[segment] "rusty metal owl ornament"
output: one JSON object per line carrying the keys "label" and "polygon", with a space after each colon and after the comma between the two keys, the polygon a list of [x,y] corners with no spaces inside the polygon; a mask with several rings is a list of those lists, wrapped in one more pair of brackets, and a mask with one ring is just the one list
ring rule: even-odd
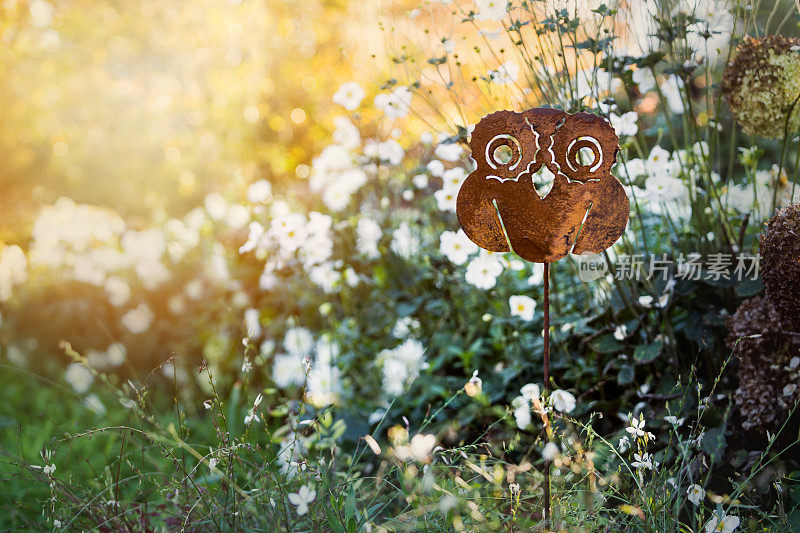
{"label": "rusty metal owl ornament", "polygon": [[613,244],[624,232],[629,214],[629,202],[622,184],[610,173],[618,151],[618,138],[610,124],[603,118],[587,113],[570,114],[552,108],[534,108],[521,113],[502,111],[485,116],[475,127],[469,144],[477,167],[462,184],[457,199],[457,216],[466,235],[483,249],[499,252],[513,251],[525,260],[542,263],[554,262],[571,252],[578,254],[601,252]]}

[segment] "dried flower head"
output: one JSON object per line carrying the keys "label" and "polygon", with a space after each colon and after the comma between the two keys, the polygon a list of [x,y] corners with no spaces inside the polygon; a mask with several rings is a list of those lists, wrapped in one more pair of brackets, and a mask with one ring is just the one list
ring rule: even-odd
{"label": "dried flower head", "polygon": [[790,131],[796,130],[800,125],[800,105],[792,106],[800,92],[800,39],[784,37],[779,35],[770,35],[762,38],[745,37],[744,41],[739,45],[733,58],[725,70],[722,82],[722,91],[726,96],[736,119],[746,133],[772,137],[782,137],[787,115],[791,109],[792,114],[789,124]]}
{"label": "dried flower head", "polygon": [[764,297],[757,296],[744,301],[729,319],[727,324],[729,332],[726,342],[740,358],[738,374],[739,386],[733,396],[742,416],[742,428],[775,431],[785,420],[800,393],[796,386],[800,384],[800,372],[793,370],[792,362],[800,347],[800,337],[785,335],[787,326],[768,299]]}
{"label": "dried flower head", "polygon": [[767,296],[783,320],[795,332],[800,332],[800,293],[796,290],[800,283],[800,204],[789,204],[772,217],[760,239],[760,252],[762,259],[762,274]]}

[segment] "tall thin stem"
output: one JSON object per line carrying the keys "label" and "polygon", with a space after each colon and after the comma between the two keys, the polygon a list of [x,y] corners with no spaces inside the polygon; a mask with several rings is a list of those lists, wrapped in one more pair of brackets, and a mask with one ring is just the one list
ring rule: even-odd
{"label": "tall thin stem", "polygon": [[[549,391],[550,355],[550,347],[549,343],[550,331],[550,321],[549,312],[550,296],[549,263],[545,262],[543,265],[543,285],[544,289],[543,302],[544,329],[543,334],[544,344],[543,348],[544,384],[544,391],[546,395]],[[546,530],[550,529],[551,514],[550,505],[550,461],[545,458],[544,491],[545,508],[544,511]],[[546,432],[546,437],[549,442],[549,436]]]}

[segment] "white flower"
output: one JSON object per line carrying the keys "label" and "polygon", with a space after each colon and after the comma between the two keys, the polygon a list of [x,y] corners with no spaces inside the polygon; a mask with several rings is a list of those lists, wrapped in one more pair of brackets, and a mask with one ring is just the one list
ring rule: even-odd
{"label": "white flower", "polygon": [[571,393],[559,389],[552,392],[550,397],[554,408],[558,411],[568,413],[573,411],[576,406],[576,398]]}
{"label": "white flower", "polygon": [[731,533],[738,527],[740,520],[738,516],[732,515],[722,514],[721,517],[716,515],[712,517],[706,525],[705,530],[706,533]]}
{"label": "white flower", "polygon": [[375,107],[383,111],[387,118],[392,119],[399,119],[405,117],[408,113],[412,98],[412,94],[407,87],[397,87],[390,93],[382,93],[376,96],[374,101]]}
{"label": "white flower", "polygon": [[521,318],[526,321],[532,320],[534,316],[534,312],[536,308],[536,301],[527,296],[521,295],[513,295],[509,297],[509,304],[512,316],[516,316]]}
{"label": "white flower", "polygon": [[250,220],[250,214],[247,208],[243,205],[235,204],[230,209],[225,220],[229,227],[236,229],[243,228]]}
{"label": "white flower", "polygon": [[447,188],[444,188],[433,193],[436,200],[438,209],[442,211],[449,211],[455,213],[456,211],[456,204],[458,191]]}
{"label": "white flower", "polygon": [[111,305],[118,307],[123,305],[128,302],[131,292],[130,286],[124,279],[113,276],[106,279],[104,287],[106,291],[108,300]]}
{"label": "white flower", "polygon": [[384,392],[391,396],[398,396],[403,393],[406,380],[409,374],[408,370],[403,362],[397,359],[389,358],[383,362],[383,377],[382,384]]}
{"label": "white flower", "polygon": [[393,233],[390,246],[392,251],[396,254],[407,259],[418,253],[420,242],[418,236],[413,233],[408,222],[403,221]]}
{"label": "white flower", "polygon": [[49,464],[42,466],[44,467],[34,466],[34,468],[42,470],[44,474],[50,476],[54,473],[56,469],[56,465],[53,463]]}
{"label": "white flower", "polygon": [[613,335],[616,340],[620,341],[624,340],[627,336],[627,326],[625,325],[618,325],[616,327]]}
{"label": "white flower", "polygon": [[252,251],[258,248],[262,248],[265,243],[264,234],[265,236],[265,228],[259,223],[254,221],[249,224],[249,232],[247,241],[239,247],[239,253],[242,254]]}
{"label": "white flower", "polygon": [[705,490],[700,486],[696,484],[690,485],[687,490],[687,499],[695,505],[700,505],[700,504],[705,496]]}
{"label": "white flower", "polygon": [[312,351],[314,347],[314,340],[310,331],[301,327],[289,328],[285,333],[283,343],[284,347],[288,353],[301,357],[309,355]]}
{"label": "white flower", "polygon": [[227,214],[228,208],[227,202],[221,194],[215,192],[207,195],[204,200],[204,205],[211,219],[217,221],[224,219]]}
{"label": "white flower", "polygon": [[93,380],[93,376],[90,370],[80,363],[71,363],[67,368],[64,375],[65,379],[76,392],[81,393],[85,393],[89,388]]}
{"label": "white flower", "polygon": [[262,393],[259,393],[254,400],[253,406],[250,410],[246,416],[244,420],[245,425],[249,426],[255,421],[259,421],[259,418],[256,412],[257,409],[261,403],[263,399]]}
{"label": "white flower", "polygon": [[424,461],[428,460],[436,443],[435,435],[429,434],[417,434],[410,440],[410,450],[412,458],[418,461]]}
{"label": "white flower", "polygon": [[644,307],[653,308],[662,308],[666,306],[668,302],[669,298],[669,293],[665,293],[656,300],[650,295],[645,295],[638,298],[638,303]]}
{"label": "white flower", "polygon": [[638,453],[634,453],[634,460],[630,465],[638,469],[646,469],[653,470],[652,458],[650,454],[646,453],[641,455]]}
{"label": "white flower", "polygon": [[440,245],[439,252],[446,256],[448,260],[457,265],[462,265],[468,260],[469,256],[475,253],[479,250],[478,246],[468,238],[461,228],[456,232],[448,231],[444,231],[440,237]]}
{"label": "white flower", "polygon": [[253,370],[253,365],[251,361],[247,358],[246,357],[243,361],[242,365],[241,370],[244,373],[248,373]]}
{"label": "white flower", "polygon": [[532,275],[527,279],[527,284],[531,286],[541,285],[543,282],[544,267],[542,263],[533,263],[531,267],[532,271]]}
{"label": "white flower", "polygon": [[420,322],[410,315],[408,315],[398,319],[392,329],[392,335],[399,339],[405,339],[411,335],[412,333],[420,328]]}
{"label": "white flower", "polygon": [[528,401],[531,401],[540,397],[540,387],[536,384],[532,383],[528,383],[521,388],[520,391],[523,398]]}
{"label": "white flower", "polygon": [[244,423],[246,426],[250,426],[254,421],[259,421],[258,414],[251,410],[245,417],[244,419]]}
{"label": "white flower", "polygon": [[245,310],[244,316],[245,330],[247,338],[252,338],[259,337],[262,332],[260,321],[260,314],[258,310],[253,308]]}
{"label": "white flower", "polygon": [[303,365],[303,356],[292,354],[280,354],[274,357],[272,378],[277,387],[282,388],[286,388],[292,385],[301,385],[305,380],[305,371]]}
{"label": "white flower", "polygon": [[463,152],[463,148],[457,143],[443,143],[438,145],[434,152],[434,153],[439,159],[447,161],[457,161]]}
{"label": "white flower", "polygon": [[469,381],[465,385],[465,391],[468,396],[473,397],[482,392],[482,380],[478,376],[478,370],[476,369],[473,373]]}
{"label": "white flower", "polygon": [[435,177],[442,177],[445,171],[444,164],[439,160],[433,160],[428,163],[426,168],[431,175]]}
{"label": "white flower", "polygon": [[645,422],[641,414],[639,419],[631,418],[630,422],[630,426],[626,428],[626,431],[634,437],[643,437],[646,433],[644,429],[645,425]]}
{"label": "white flower", "polygon": [[308,486],[304,485],[300,487],[297,493],[292,493],[288,494],[288,498],[291,504],[297,508],[296,511],[299,516],[305,515],[308,511],[308,504],[312,502],[316,496],[316,491],[308,488]]}
{"label": "white flower", "polygon": [[27,260],[23,251],[19,246],[11,245],[4,248],[0,254],[0,302],[8,300],[11,297],[13,288],[18,285],[28,280],[27,265]]}
{"label": "white flower", "polygon": [[680,418],[680,419],[675,416],[671,415],[669,415],[664,417],[664,420],[675,426],[682,426],[685,420],[685,418]]}
{"label": "white flower", "polygon": [[619,452],[622,453],[626,452],[629,448],[630,446],[630,441],[628,436],[624,436],[620,438],[618,445]]}
{"label": "white flower", "polygon": [[643,94],[648,92],[655,87],[655,80],[653,76],[652,71],[647,68],[638,68],[632,72],[632,81],[637,84],[640,92]]}
{"label": "white flower", "polygon": [[318,286],[327,294],[332,294],[336,288],[341,279],[341,273],[335,270],[332,264],[328,263],[326,264],[314,266],[309,269],[309,277],[314,284]]}
{"label": "white flower", "polygon": [[380,255],[378,248],[378,243],[382,235],[382,230],[379,224],[375,221],[369,218],[362,216],[358,221],[356,228],[357,248],[359,253],[369,259],[377,259]]}
{"label": "white flower", "polygon": [[126,350],[124,345],[120,343],[112,343],[106,350],[105,355],[105,359],[108,364],[112,366],[119,366],[125,362],[126,354]]}
{"label": "white flower", "polygon": [[91,394],[86,397],[84,402],[87,408],[97,414],[102,415],[104,414],[106,409],[104,405],[97,395]]}
{"label": "white flower", "polygon": [[443,183],[443,189],[458,191],[468,175],[463,167],[454,167],[443,172],[441,176]]}
{"label": "white flower", "polygon": [[671,75],[660,85],[662,93],[667,102],[667,104],[673,114],[682,114],[684,111],[684,105],[682,97],[682,94],[684,83],[680,78],[673,74]]}
{"label": "white flower", "polygon": [[412,182],[416,188],[421,189],[425,189],[428,185],[428,176],[424,174],[417,174],[412,178]]}
{"label": "white flower", "polygon": [[214,457],[211,457],[208,461],[208,465],[209,469],[213,471],[217,466],[220,460]]}
{"label": "white flower", "polygon": [[147,305],[141,302],[135,309],[128,311],[121,319],[121,324],[133,334],[138,334],[142,333],[148,329],[154,317],[154,315]]}
{"label": "white flower", "polygon": [[635,111],[631,111],[619,116],[613,113],[609,115],[610,122],[615,131],[618,136],[634,136],[638,131],[638,127],[637,123],[638,115]]}
{"label": "white flower", "polygon": [[519,66],[514,60],[509,60],[498,66],[497,70],[491,70],[487,73],[487,77],[494,83],[501,84],[506,84],[516,82],[519,76]]}
{"label": "white flower", "polygon": [[520,396],[512,400],[512,406],[514,409],[514,415],[517,426],[521,429],[525,429],[532,423],[531,408],[530,404],[524,397]]}
{"label": "white flower", "polygon": [[345,117],[338,117],[334,119],[335,129],[332,138],[334,143],[350,150],[356,149],[361,141],[361,136],[358,127]]}
{"label": "white flower", "polygon": [[271,195],[271,185],[269,181],[263,179],[257,181],[250,185],[247,191],[247,198],[252,203],[265,203]]}
{"label": "white flower", "polygon": [[493,288],[496,284],[497,277],[502,273],[503,267],[499,260],[494,256],[487,254],[481,254],[469,262],[465,275],[465,280],[469,283],[477,288],[487,290]]}
{"label": "white flower", "polygon": [[389,396],[396,396],[401,395],[407,382],[416,378],[421,370],[429,366],[424,358],[424,347],[418,340],[408,339],[394,349],[381,351],[377,358],[383,362],[383,389]]}
{"label": "white flower", "polygon": [[382,161],[388,162],[392,165],[399,165],[402,161],[405,153],[401,145],[392,138],[384,142],[378,143],[374,141],[368,141],[364,149],[364,155]]}
{"label": "white flower", "polygon": [[557,445],[552,442],[548,442],[545,446],[542,452],[542,456],[546,461],[550,461],[556,457],[559,453],[559,449]]}
{"label": "white flower", "polygon": [[332,101],[350,111],[355,110],[360,104],[366,93],[359,83],[353,81],[342,84],[332,98]]}
{"label": "white flower", "polygon": [[508,0],[475,0],[477,12],[474,19],[481,21],[500,21],[505,17],[508,7]]}
{"label": "white flower", "polygon": [[734,27],[734,19],[731,13],[722,5],[716,2],[705,2],[695,4],[696,12],[691,14],[698,19],[686,27],[686,39],[688,47],[694,51],[693,57],[699,61],[705,60],[712,63],[720,56],[720,52],[726,50],[729,43],[731,34]]}
{"label": "white flower", "polygon": [[341,388],[340,379],[340,371],[336,366],[329,364],[315,364],[308,376],[308,380],[307,395],[311,404],[318,408],[333,404],[337,402]]}

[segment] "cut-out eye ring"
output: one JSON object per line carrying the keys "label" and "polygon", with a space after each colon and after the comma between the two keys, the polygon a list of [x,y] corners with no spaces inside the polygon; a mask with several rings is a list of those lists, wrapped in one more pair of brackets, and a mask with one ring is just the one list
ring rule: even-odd
{"label": "cut-out eye ring", "polygon": [[[567,163],[572,171],[577,172],[593,172],[599,168],[603,161],[602,150],[599,141],[592,137],[584,136],[575,139],[568,145],[566,157]],[[592,160],[586,164],[582,164],[579,159],[579,155],[583,152],[585,153],[587,148],[592,154]]]}
{"label": "cut-out eye ring", "polygon": [[[510,135],[506,134],[499,134],[491,139],[489,143],[487,143],[485,156],[487,162],[491,168],[496,170],[500,167],[505,167],[509,170],[514,170],[519,164],[522,158],[521,148],[517,139]],[[505,162],[497,159],[503,154],[508,155],[508,149],[510,149],[510,155]],[[506,146],[506,150],[501,149]]]}

